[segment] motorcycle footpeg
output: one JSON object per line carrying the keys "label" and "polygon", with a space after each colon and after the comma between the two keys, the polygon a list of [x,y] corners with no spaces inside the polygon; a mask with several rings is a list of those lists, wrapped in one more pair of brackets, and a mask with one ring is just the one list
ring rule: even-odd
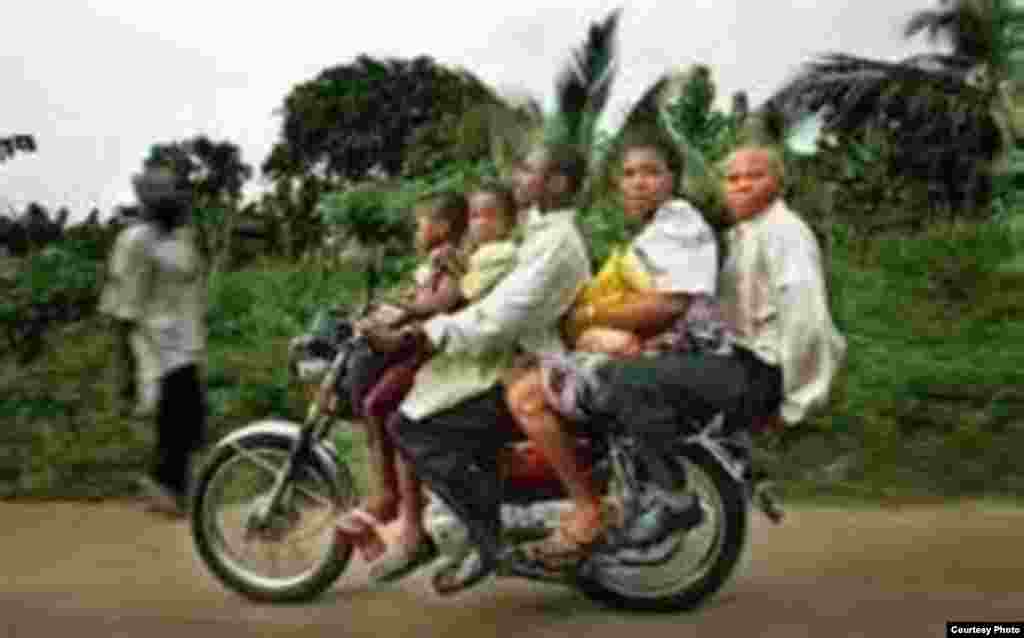
{"label": "motorcycle footpeg", "polygon": [[539,565],[531,563],[518,556],[514,556],[502,560],[496,571],[497,577],[516,577],[556,584],[569,584],[571,580],[571,572],[553,572]]}

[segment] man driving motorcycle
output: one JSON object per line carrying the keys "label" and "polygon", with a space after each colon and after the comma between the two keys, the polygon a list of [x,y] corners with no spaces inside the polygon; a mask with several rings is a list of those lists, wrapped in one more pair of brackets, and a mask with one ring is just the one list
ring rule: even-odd
{"label": "man driving motorcycle", "polygon": [[[543,145],[527,156],[526,171],[540,187],[538,206],[526,215],[522,242],[517,253],[517,267],[484,298],[455,314],[437,316],[404,335],[379,334],[372,337],[374,348],[395,348],[402,341],[411,338],[429,350],[492,356],[494,352],[519,349],[533,355],[565,351],[558,324],[591,274],[585,243],[576,226],[572,205],[585,174],[586,160],[573,146]],[[461,389],[465,398],[455,407],[436,413],[405,404],[389,425],[395,439],[418,473],[467,525],[475,548],[465,559],[442,567],[434,576],[434,589],[441,594],[452,594],[480,581],[498,566],[500,551],[500,485],[497,470],[498,451],[507,443],[522,436],[508,408],[501,383],[480,384],[478,379],[467,378]]]}

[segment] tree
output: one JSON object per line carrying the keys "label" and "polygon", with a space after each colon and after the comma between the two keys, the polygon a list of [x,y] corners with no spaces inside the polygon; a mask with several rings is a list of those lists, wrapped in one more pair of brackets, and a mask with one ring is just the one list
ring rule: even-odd
{"label": "tree", "polygon": [[[603,20],[590,24],[586,38],[572,53],[555,78],[556,109],[551,113],[545,114],[538,100],[531,95],[497,97],[495,101],[479,106],[464,124],[462,131],[464,140],[474,140],[484,136],[494,169],[502,176],[509,175],[514,163],[538,142],[574,145],[585,153],[591,168],[601,165],[601,154],[606,145],[597,130],[596,125],[607,103],[618,68],[617,32],[621,9],[612,10]],[[588,179],[582,190],[580,204],[585,207],[594,200],[595,180]]]}
{"label": "tree", "polygon": [[244,184],[252,176],[252,167],[242,161],[240,147],[229,141],[214,142],[205,136],[201,135],[184,141],[153,145],[144,163],[147,168],[158,165],[168,166],[173,169],[185,185],[191,188],[198,200],[203,202],[224,204],[237,202],[240,198]]}
{"label": "tree", "polygon": [[205,136],[201,135],[187,140],[151,146],[148,157],[144,160],[144,167],[169,166],[176,174],[182,186],[190,188],[194,196],[196,228],[201,252],[213,260],[212,269],[218,270],[229,253],[234,224],[244,184],[253,175],[251,166],[242,162],[240,147],[229,141],[214,142]]}
{"label": "tree", "polygon": [[[313,79],[295,86],[284,100],[281,138],[263,166],[263,171],[272,176],[314,174],[324,178],[362,179],[376,166],[389,175],[401,174],[418,129],[433,126],[445,128],[453,123],[444,116],[457,118],[475,105],[495,99],[491,91],[469,72],[449,70],[424,55],[411,60],[395,59],[379,60],[362,54],[352,63],[328,68]],[[434,151],[445,153],[453,135],[436,130],[431,136],[421,132],[417,142],[435,141]],[[404,172],[412,175],[428,170],[430,166],[413,166]]]}
{"label": "tree", "polygon": [[738,126],[742,126],[749,114],[749,99],[746,91],[738,91],[733,94],[731,116]]}
{"label": "tree", "polygon": [[0,137],[0,164],[11,158],[15,153],[36,152],[37,149],[35,140],[32,135],[27,135],[21,134],[3,137]]}
{"label": "tree", "polygon": [[57,227],[62,231],[66,228],[67,222],[70,216],[70,210],[65,206],[63,206],[58,210],[56,222]]}
{"label": "tree", "polygon": [[0,215],[0,244],[4,249],[0,254],[9,254],[17,256],[22,256],[26,254],[29,248],[27,235],[24,228],[20,220],[11,218],[4,215]]}
{"label": "tree", "polygon": [[722,203],[719,191],[721,177],[715,165],[731,148],[736,139],[738,126],[735,118],[714,108],[715,87],[709,67],[702,65],[694,65],[688,68],[673,69],[665,73],[645,91],[630,109],[620,129],[607,140],[605,158],[596,166],[598,198],[608,198],[614,190],[622,142],[631,131],[639,129],[658,130],[674,141],[683,156],[684,167],[680,192],[701,209],[713,224],[718,224],[722,218]]}
{"label": "tree", "polygon": [[[0,214],[0,246],[4,247],[4,252],[16,255],[23,255],[27,252],[34,241],[45,240],[38,232],[41,227],[45,236],[46,232],[45,223],[49,222],[48,217],[44,218],[44,226],[38,226],[38,219],[34,228],[35,236],[31,239],[24,225],[24,220],[16,219],[10,219]],[[0,137],[0,164],[4,163],[17,153],[34,153],[37,149],[35,138],[31,135],[20,134]]]}
{"label": "tree", "polygon": [[22,216],[20,222],[25,231],[30,249],[38,250],[60,239],[61,229],[50,217],[48,209],[43,205],[37,202],[31,202]]}
{"label": "tree", "polygon": [[809,112],[822,111],[827,128],[841,135],[857,137],[870,128],[886,131],[893,141],[893,161],[908,174],[931,183],[936,197],[950,213],[971,209],[987,211],[993,174],[999,172],[1016,138],[1024,136],[1019,109],[1011,99],[1024,79],[1024,12],[1008,0],[940,0],[940,9],[918,12],[907,21],[904,34],[909,38],[926,31],[933,42],[943,38],[950,46],[950,52],[919,55],[894,63],[837,53],[823,55],[767,101],[791,122]]}

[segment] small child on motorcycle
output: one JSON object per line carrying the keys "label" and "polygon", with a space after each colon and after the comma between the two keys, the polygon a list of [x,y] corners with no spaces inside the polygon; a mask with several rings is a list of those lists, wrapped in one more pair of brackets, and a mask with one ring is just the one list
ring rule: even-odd
{"label": "small child on motorcycle", "polygon": [[[516,203],[512,192],[497,183],[479,185],[469,196],[468,234],[465,252],[447,251],[441,254],[446,277],[458,278],[458,302],[451,307],[481,299],[516,265],[516,243],[512,237],[516,219]],[[409,395],[412,400],[444,401],[448,375],[466,374],[466,366],[479,365],[474,361],[465,361],[460,357],[437,356],[425,362],[418,353],[412,352],[385,372],[363,402],[364,414],[378,422],[386,420]],[[436,550],[422,531],[421,520],[424,505],[419,482],[395,453],[389,442],[388,457],[381,461],[391,467],[383,471],[396,473],[399,484],[398,514],[406,533],[423,541],[415,543],[400,543],[398,547],[418,547],[415,552],[398,552],[373,568],[371,575],[375,580],[387,580],[398,577],[436,555]],[[370,530],[380,523],[368,516],[366,510],[355,510],[339,523],[342,532],[359,538],[364,559],[375,560],[382,551],[379,537]],[[412,313],[415,318],[425,318],[422,314]]]}
{"label": "small child on motorcycle", "polygon": [[[386,550],[374,529],[382,522],[393,520],[398,514],[399,490],[394,447],[384,428],[385,420],[395,406],[394,398],[405,394],[421,361],[414,351],[371,354],[353,387],[352,405],[357,415],[365,418],[374,492],[367,503],[346,513],[337,523],[337,532],[356,543],[366,562],[374,561]],[[467,227],[468,203],[462,194],[449,193],[427,197],[419,201],[413,211],[416,218],[416,249],[425,259],[414,275],[415,284],[404,292],[399,304],[379,306],[371,315],[355,323],[356,330],[365,334],[454,309],[462,300],[458,285],[457,253]]]}
{"label": "small child on motorcycle", "polygon": [[[469,197],[469,218],[466,250],[457,266],[462,274],[459,281],[461,296],[466,303],[471,303],[487,295],[515,266],[517,245],[514,237],[517,209],[514,195],[508,188],[496,183],[485,183],[475,188]],[[410,380],[411,390],[390,394],[387,408],[393,414],[400,404],[445,405],[457,403],[459,399],[450,390],[459,380],[467,377],[481,379],[500,372],[508,355],[497,353],[492,357],[480,359],[458,355],[435,355],[423,364]],[[404,462],[399,460],[397,467],[400,485],[400,520],[398,538],[394,549],[387,558],[377,563],[371,571],[371,578],[378,581],[389,581],[399,578],[436,557],[438,551],[422,527],[423,502],[420,484]]]}
{"label": "small child on motorcycle", "polygon": [[[445,271],[458,279],[458,299],[449,306],[448,310],[483,298],[516,264],[516,242],[511,238],[515,224],[515,201],[511,192],[498,184],[484,184],[475,189],[468,199],[469,210],[465,248],[462,252],[443,252]],[[396,365],[385,373],[381,380],[368,394],[363,404],[364,415],[384,417],[393,413],[412,388],[413,380],[424,361],[414,352],[400,365]],[[429,386],[427,390],[433,394],[443,391],[443,380],[436,379],[429,369],[421,386]],[[451,368],[453,361],[439,360],[426,366]],[[403,320],[427,318],[423,313],[410,313]]]}
{"label": "small child on motorcycle", "polygon": [[[517,212],[514,195],[508,188],[496,183],[486,183],[477,187],[469,196],[470,208],[467,249],[461,262],[464,266],[460,280],[460,292],[465,303],[472,303],[486,296],[516,265],[517,241],[513,238]],[[497,374],[502,358],[511,353],[496,352],[492,359],[483,364],[485,369],[481,368],[481,359],[477,357],[438,355],[427,362],[417,377],[417,383],[405,400],[419,404],[428,403],[438,409],[451,406],[446,394],[447,380],[467,375]]]}

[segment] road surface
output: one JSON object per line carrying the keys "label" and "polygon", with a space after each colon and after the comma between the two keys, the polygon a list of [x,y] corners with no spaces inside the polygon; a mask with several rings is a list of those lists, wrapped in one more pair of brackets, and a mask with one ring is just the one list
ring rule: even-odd
{"label": "road surface", "polygon": [[877,509],[826,507],[793,507],[783,525],[775,527],[755,513],[750,562],[728,590],[699,612],[670,615],[624,613],[601,608],[569,589],[509,579],[491,581],[455,599],[436,599],[429,590],[428,569],[386,589],[368,587],[364,567],[357,559],[332,591],[312,604],[285,607],[254,605],[223,589],[197,561],[186,524],[147,513],[136,503],[4,503],[0,505],[0,638],[57,636],[155,638],[261,636],[441,636],[483,638],[491,636],[583,636],[587,638],[723,636],[731,637],[944,636],[946,620],[1024,620],[1024,509],[978,503]]}

